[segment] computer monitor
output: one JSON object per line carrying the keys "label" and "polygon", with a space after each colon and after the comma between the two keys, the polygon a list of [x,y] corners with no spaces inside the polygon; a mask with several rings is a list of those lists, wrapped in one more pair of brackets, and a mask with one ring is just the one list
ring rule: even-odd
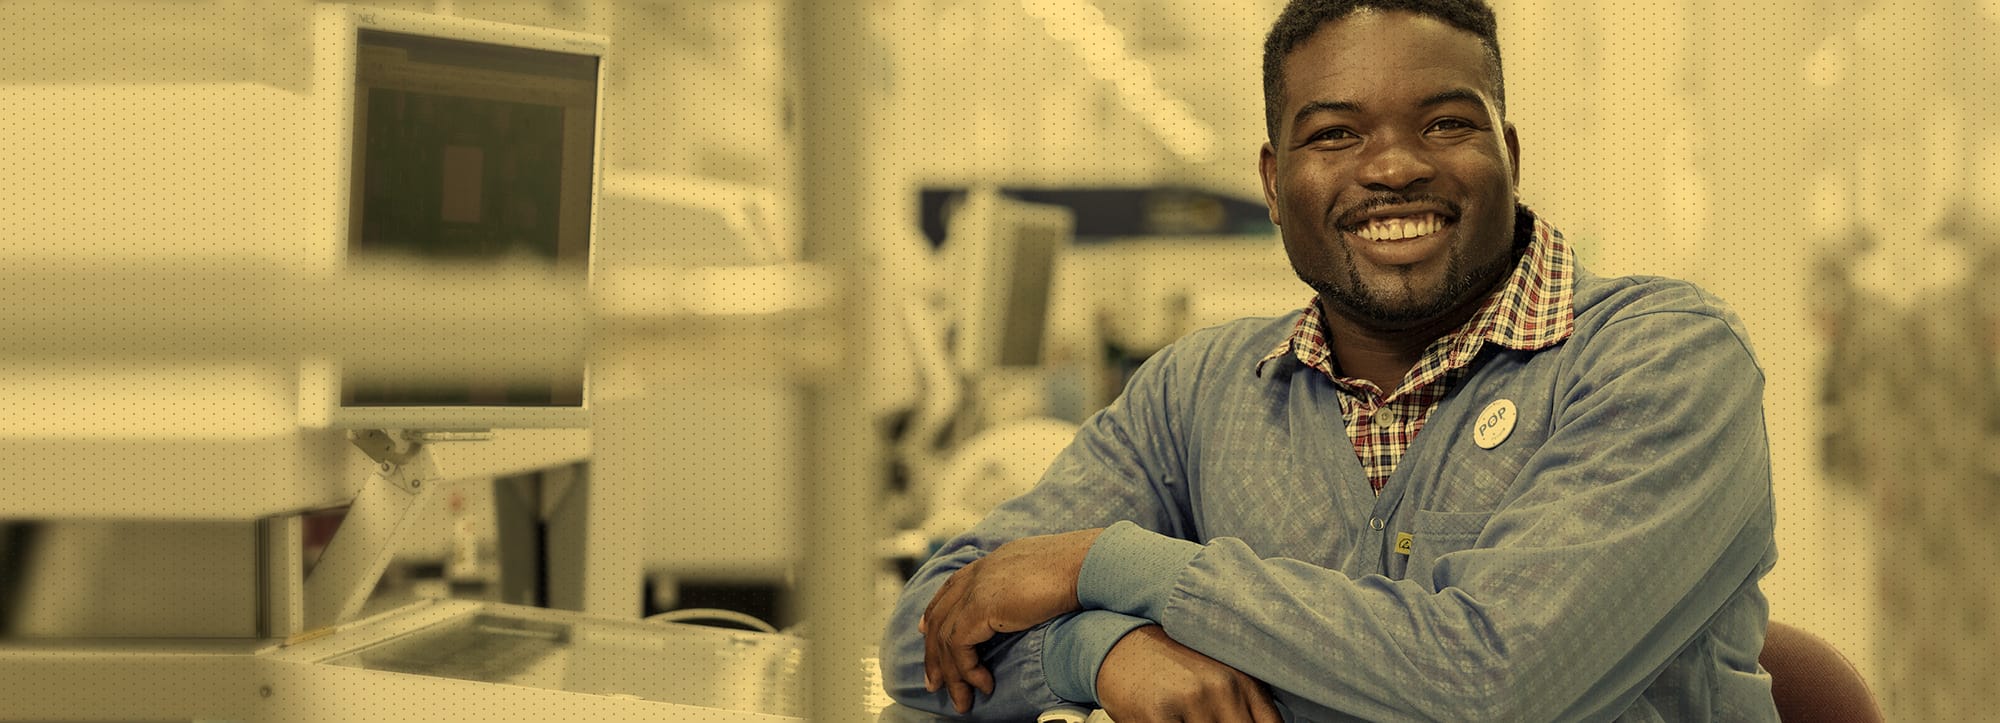
{"label": "computer monitor", "polygon": [[945,251],[957,273],[957,314],[953,341],[961,372],[973,377],[992,370],[1041,367],[1048,328],[1049,303],[1059,255],[1073,237],[1073,214],[1066,208],[1016,201],[988,188],[973,190],[952,218]]}
{"label": "computer monitor", "polygon": [[[459,279],[491,271],[494,275],[540,265],[582,289],[591,277],[602,161],[600,134],[607,44],[600,36],[443,16],[331,5],[316,10],[316,88],[341,134],[336,165],[335,266],[349,273],[394,263]],[[489,429],[499,427],[583,427],[589,423],[588,373],[581,349],[573,362],[529,369],[473,359],[481,349],[462,349],[468,362],[449,374],[419,373],[391,364],[333,360],[301,373],[306,403],[323,409],[322,420],[336,428]],[[517,344],[536,344],[526,335]]]}

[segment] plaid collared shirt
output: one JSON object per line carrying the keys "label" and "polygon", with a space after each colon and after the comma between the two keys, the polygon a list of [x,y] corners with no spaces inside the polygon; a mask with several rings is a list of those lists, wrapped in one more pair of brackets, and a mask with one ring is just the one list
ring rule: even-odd
{"label": "plaid collared shirt", "polygon": [[1560,232],[1529,212],[1533,220],[1530,242],[1506,283],[1461,327],[1433,342],[1395,390],[1386,394],[1371,381],[1338,375],[1317,297],[1305,308],[1291,335],[1256,365],[1259,376],[1268,362],[1290,352],[1307,366],[1329,376],[1340,390],[1340,401],[1347,432],[1374,490],[1379,493],[1438,403],[1462,376],[1485,343],[1517,350],[1542,350],[1568,337],[1574,329],[1573,281],[1574,259]]}

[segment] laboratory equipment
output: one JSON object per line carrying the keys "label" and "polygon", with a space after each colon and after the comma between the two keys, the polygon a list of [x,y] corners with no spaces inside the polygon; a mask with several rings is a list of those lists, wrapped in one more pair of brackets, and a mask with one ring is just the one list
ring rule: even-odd
{"label": "laboratory equipment", "polygon": [[1073,215],[1064,209],[1015,201],[988,187],[973,191],[953,217],[951,235],[944,249],[945,265],[951,270],[951,357],[968,390],[967,408],[959,413],[955,428],[961,438],[1006,421],[1047,414],[1048,378],[1045,367],[1051,293],[1061,258],[1072,240]]}
{"label": "laboratory equipment", "polygon": [[[390,610],[318,637],[275,644],[258,651],[256,663],[261,684],[285,694],[284,708],[267,701],[256,703],[254,718],[284,717],[283,711],[311,710],[316,720],[379,720],[389,699],[393,717],[404,719],[517,718],[530,709],[616,720],[795,721],[808,712],[801,684],[807,647],[795,636],[616,618],[468,600],[428,600]],[[339,694],[359,690],[366,696]]]}
{"label": "laboratory equipment", "polygon": [[918,304],[905,308],[906,322],[925,391],[899,450],[912,482],[908,528],[891,538],[882,548],[888,556],[922,560],[933,545],[969,528],[997,504],[1029,489],[1075,433],[1075,423],[1050,416],[1059,374],[1049,367],[1050,303],[1058,269],[1073,237],[1073,214],[1065,208],[1019,202],[989,187],[972,190],[952,215],[950,236],[943,250],[950,277],[951,312],[943,317]]}
{"label": "laboratory equipment", "polygon": [[[66,326],[65,345],[9,349],[1,361],[12,385],[0,400],[21,411],[0,427],[0,446],[36,484],[0,500],[7,538],[9,638],[0,655],[0,718],[375,719],[561,710],[612,719],[777,720],[795,716],[796,638],[729,636],[588,612],[627,586],[635,608],[639,582],[632,519],[616,518],[640,491],[594,483],[578,534],[587,538],[581,612],[428,601],[367,616],[361,608],[421,502],[454,483],[599,460],[592,452],[596,386],[585,367],[599,326],[648,330],[649,348],[684,349],[686,336],[655,333],[703,313],[592,285],[603,40],[579,33],[329,4],[314,7],[314,89],[305,97],[267,89],[190,87],[132,93],[171,109],[176,96],[245,100],[249,141],[236,144],[212,117],[154,115],[141,124],[156,147],[178,140],[233,162],[184,164],[182,185],[224,187],[227,175],[296,163],[290,223],[216,240],[164,223],[153,256],[116,254],[87,224],[44,265],[12,265],[6,327],[37,340],[47,327]],[[722,689],[593,687],[614,669],[666,671],[675,660],[725,659],[748,646],[764,653],[757,702]],[[410,657],[440,647],[563,662],[566,674],[512,686],[448,660]],[[300,513],[346,504],[345,520],[308,575],[302,553]],[[298,142],[256,118],[321,117],[332,131]],[[66,204],[183,209],[171,203],[82,196]],[[273,259],[192,258],[181,248],[243,250]],[[625,290],[692,278],[692,273],[636,274]],[[87,89],[72,103],[125,103],[126,95]],[[66,127],[87,142],[106,120]],[[763,334],[774,324],[751,320],[745,333]],[[81,409],[40,417],[35,409]]]}
{"label": "laboratory equipment", "polygon": [[[316,41],[327,54],[318,79],[335,116],[349,119],[350,133],[341,135],[335,182],[346,207],[334,217],[333,252],[351,276],[386,275],[423,287],[410,300],[419,307],[448,304],[453,279],[517,278],[559,288],[588,284],[599,176],[601,85],[606,42],[592,36],[429,15],[328,6],[315,18]],[[445,480],[522,472],[522,467],[471,469],[443,462],[437,450],[492,443],[494,428],[584,429],[588,423],[587,365],[583,348],[572,359],[494,360],[479,350],[451,350],[426,364],[400,359],[357,364],[347,356],[309,363],[300,375],[301,416],[344,430],[377,468],[350,504],[346,520],[305,581],[305,627],[316,628],[342,623],[358,614],[417,515]],[[588,434],[541,433],[533,442],[510,440],[510,448],[541,453],[526,470],[574,463],[588,456]]]}

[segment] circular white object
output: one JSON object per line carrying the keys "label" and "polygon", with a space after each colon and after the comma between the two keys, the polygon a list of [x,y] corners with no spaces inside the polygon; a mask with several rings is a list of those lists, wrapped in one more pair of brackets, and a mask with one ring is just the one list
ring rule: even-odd
{"label": "circular white object", "polygon": [[1396,421],[1396,414],[1394,408],[1387,406],[1383,406],[1375,411],[1373,417],[1375,424],[1386,426],[1393,425]]}
{"label": "circular white object", "polygon": [[1493,449],[1505,440],[1514,429],[1517,419],[1517,411],[1514,403],[1506,399],[1500,399],[1489,404],[1476,418],[1474,432],[1474,441],[1481,449]]}

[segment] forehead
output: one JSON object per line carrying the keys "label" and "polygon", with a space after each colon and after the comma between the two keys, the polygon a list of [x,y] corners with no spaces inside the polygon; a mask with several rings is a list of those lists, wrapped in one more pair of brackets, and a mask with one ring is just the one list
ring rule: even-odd
{"label": "forehead", "polygon": [[1351,102],[1366,108],[1423,98],[1444,90],[1463,88],[1476,92],[1492,106],[1493,79],[1486,49],[1477,36],[1430,17],[1405,12],[1363,9],[1324,25],[1283,60],[1286,117],[1305,104],[1313,102]]}

